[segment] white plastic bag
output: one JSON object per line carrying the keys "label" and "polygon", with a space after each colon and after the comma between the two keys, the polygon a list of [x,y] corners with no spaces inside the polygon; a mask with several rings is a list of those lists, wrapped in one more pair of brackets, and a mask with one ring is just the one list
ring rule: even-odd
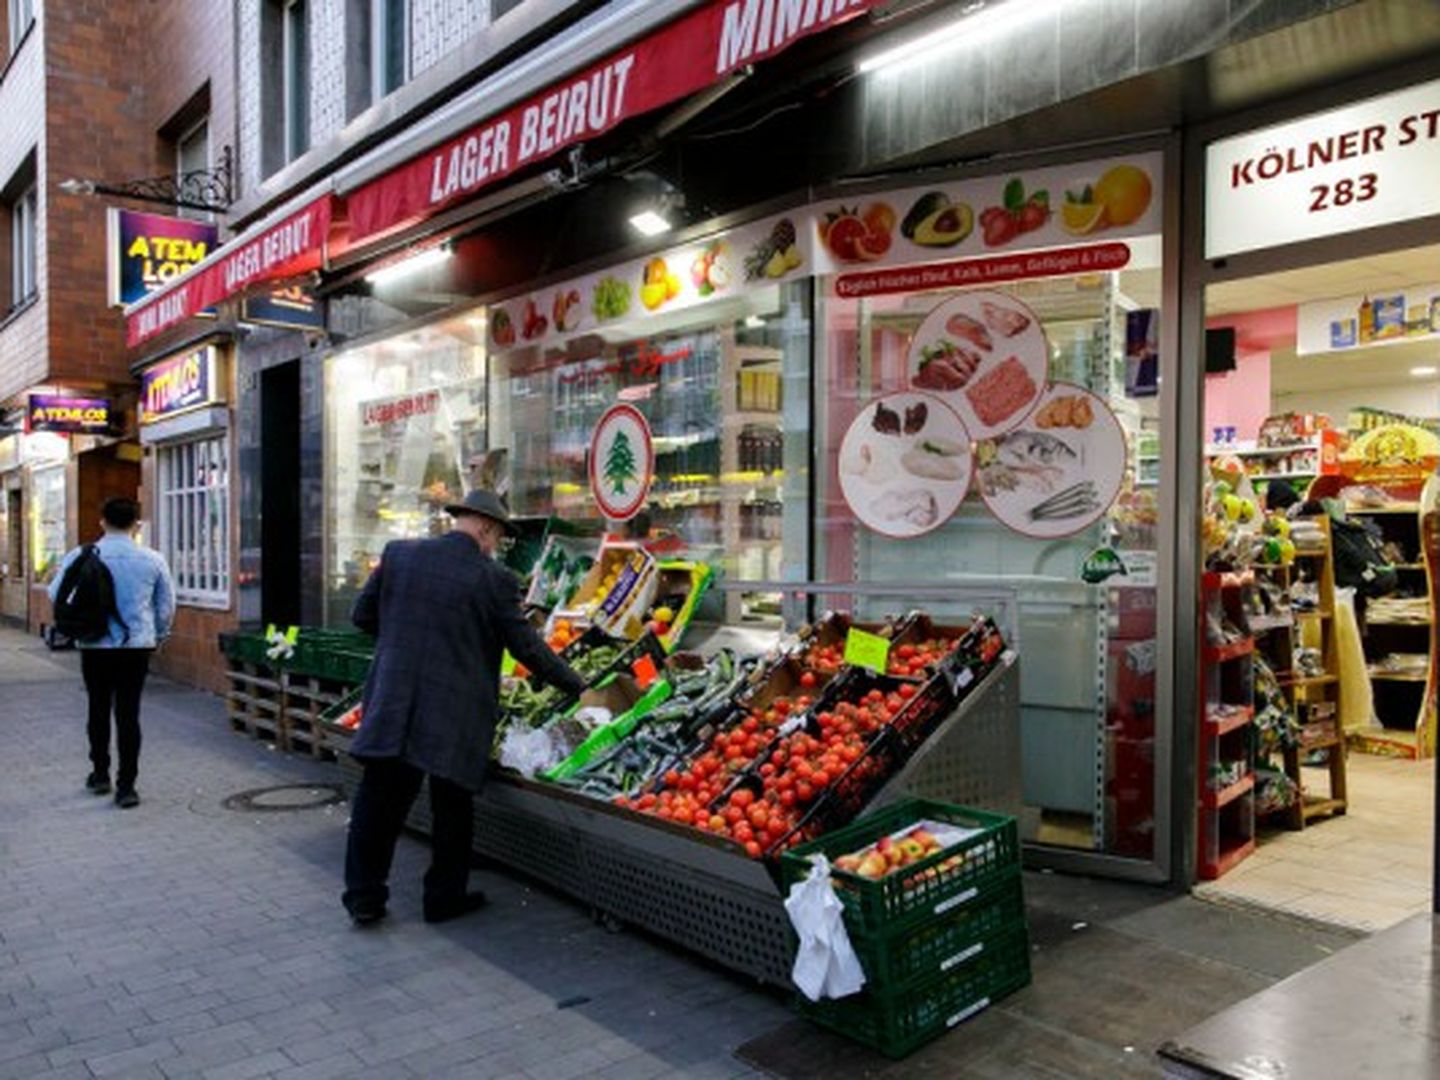
{"label": "white plastic bag", "polygon": [[554,746],[548,733],[541,729],[532,729],[517,725],[508,728],[501,743],[498,760],[502,766],[516,771],[526,778],[531,778],[538,772],[551,767],[558,762],[554,759]]}
{"label": "white plastic bag", "polygon": [[857,992],[865,985],[865,975],[851,944],[843,920],[843,905],[835,893],[829,876],[830,864],[824,856],[814,856],[808,878],[793,885],[783,905],[801,940],[791,977],[797,987],[813,1002],[825,997],[840,998]]}

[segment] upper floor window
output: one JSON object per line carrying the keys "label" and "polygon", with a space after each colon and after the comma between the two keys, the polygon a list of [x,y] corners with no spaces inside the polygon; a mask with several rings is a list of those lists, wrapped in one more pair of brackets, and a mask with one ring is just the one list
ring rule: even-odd
{"label": "upper floor window", "polygon": [[32,151],[21,167],[0,189],[0,225],[5,229],[0,238],[0,302],[0,316],[32,299],[38,292],[37,254],[38,248],[38,190],[36,180],[35,156]]}
{"label": "upper floor window", "polygon": [[15,53],[34,20],[34,0],[8,0],[7,6],[8,44],[10,53]]}
{"label": "upper floor window", "polygon": [[285,159],[287,163],[301,156],[309,147],[310,134],[309,127],[310,56],[307,3],[303,0],[284,0],[281,13],[281,43],[283,116]]}
{"label": "upper floor window", "polygon": [[[211,160],[208,115],[191,126],[177,138],[175,144],[177,180],[182,191],[193,190],[195,185],[186,186],[185,181],[188,174],[208,172],[211,168]],[[206,211],[183,207],[177,211],[182,216],[198,220],[211,220],[213,215]]]}
{"label": "upper floor window", "polygon": [[370,0],[370,28],[371,56],[370,61],[372,101],[378,101],[403,85],[407,76],[408,48],[408,0]]}

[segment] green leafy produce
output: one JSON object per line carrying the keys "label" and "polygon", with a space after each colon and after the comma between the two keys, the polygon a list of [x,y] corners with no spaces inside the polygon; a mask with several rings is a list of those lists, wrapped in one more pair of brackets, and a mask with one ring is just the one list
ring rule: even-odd
{"label": "green leafy produce", "polygon": [[631,286],[627,282],[608,276],[599,280],[595,285],[592,300],[592,309],[597,319],[602,321],[621,317],[629,311],[632,300]]}

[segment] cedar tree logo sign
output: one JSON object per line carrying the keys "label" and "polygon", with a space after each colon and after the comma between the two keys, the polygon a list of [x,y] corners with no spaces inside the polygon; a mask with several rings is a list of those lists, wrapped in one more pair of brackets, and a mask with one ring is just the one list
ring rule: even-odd
{"label": "cedar tree logo sign", "polygon": [[645,417],[632,404],[617,404],[605,412],[596,426],[591,442],[589,457],[589,477],[591,489],[602,512],[609,519],[623,521],[634,517],[644,505],[654,473],[654,452],[651,432]]}

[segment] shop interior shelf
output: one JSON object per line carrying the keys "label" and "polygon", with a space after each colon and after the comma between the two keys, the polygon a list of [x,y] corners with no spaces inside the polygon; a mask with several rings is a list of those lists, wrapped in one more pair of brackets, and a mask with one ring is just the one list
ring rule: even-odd
{"label": "shop interior shelf", "polygon": [[1424,683],[1428,678],[1427,674],[1419,672],[1394,672],[1371,669],[1369,673],[1372,680]]}
{"label": "shop interior shelf", "polygon": [[1250,628],[1255,634],[1263,633],[1283,628],[1288,628],[1294,626],[1294,617],[1290,615],[1270,615],[1268,616],[1258,616],[1250,618]]}
{"label": "shop interior shelf", "polygon": [[1254,718],[1254,706],[1247,706],[1230,715],[1218,718],[1208,714],[1205,719],[1205,729],[1207,737],[1221,737],[1241,728],[1252,722]]}
{"label": "shop interior shelf", "polygon": [[1208,809],[1218,809],[1227,805],[1253,790],[1255,782],[1255,778],[1252,772],[1228,787],[1217,791],[1206,788],[1202,793],[1201,800],[1203,805]]}
{"label": "shop interior shelf", "polygon": [[1254,652],[1254,644],[1253,639],[1247,638],[1222,646],[1208,646],[1205,651],[1207,662],[1215,664],[1222,663],[1249,655]]}
{"label": "shop interior shelf", "polygon": [[1307,796],[1303,804],[1303,814],[1307,821],[1315,817],[1326,816],[1344,813],[1347,805],[1345,800],[1339,799]]}
{"label": "shop interior shelf", "polygon": [[1339,682],[1339,677],[1334,674],[1327,674],[1316,676],[1298,676],[1294,674],[1276,679],[1282,687],[1301,687],[1328,685]]}
{"label": "shop interior shelf", "polygon": [[1223,876],[1254,852],[1256,848],[1256,842],[1253,838],[1249,838],[1233,847],[1222,852],[1214,864],[1204,867],[1203,877],[1213,880]]}

